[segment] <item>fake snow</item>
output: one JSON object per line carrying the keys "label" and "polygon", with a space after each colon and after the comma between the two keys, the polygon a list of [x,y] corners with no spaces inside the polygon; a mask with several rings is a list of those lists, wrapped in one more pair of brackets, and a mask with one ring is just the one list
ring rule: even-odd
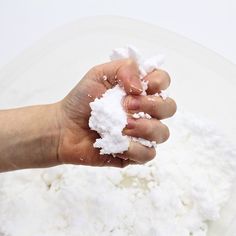
{"label": "fake snow", "polygon": [[122,106],[121,101],[125,94],[124,90],[119,87],[117,84],[113,89],[108,89],[101,99],[96,98],[93,102],[90,103],[91,110],[91,116],[89,120],[89,127],[93,130],[97,131],[100,134],[101,138],[97,139],[94,144],[94,148],[101,148],[100,153],[101,154],[121,153],[125,150],[128,150],[129,144],[129,137],[122,135],[122,129],[126,126],[127,122],[127,117],[124,111]]}
{"label": "fake snow", "polygon": [[235,175],[235,163],[236,151],[225,138],[207,121],[188,113],[179,112],[170,120],[168,125],[172,132],[168,142],[157,147],[157,158],[145,165],[135,165],[129,166],[124,169],[110,168],[100,168],[65,165],[47,169],[18,171],[10,173],[0,174],[0,235],[7,236],[92,236],[125,236],[207,236],[208,223],[220,218],[220,211],[229,198],[232,185]]}
{"label": "fake snow", "polygon": [[142,112],[138,112],[140,113],[135,113],[131,116],[136,119],[142,118],[151,119],[151,116],[149,114]]}
{"label": "fake snow", "polygon": [[[100,148],[100,154],[109,154],[122,153],[128,150],[130,140],[131,141],[138,142],[148,147],[156,147],[157,143],[155,141],[151,141],[140,138],[129,137],[122,134],[122,130],[124,129],[127,124],[126,114],[123,108],[122,104],[122,100],[126,94],[123,89],[116,85],[115,87],[106,91],[100,99],[96,98],[94,101],[90,103],[91,111],[91,115],[89,121],[89,126],[92,130],[97,131],[101,138],[96,139],[94,146],[96,148]],[[143,88],[142,94],[141,95],[145,96],[148,86],[148,82],[143,80],[143,77],[148,73],[160,67],[163,62],[163,56],[156,56],[151,58],[145,59],[141,56],[140,52],[134,47],[128,46],[127,48],[123,48],[115,49],[110,56],[111,60],[115,60],[125,58],[131,58],[136,61],[139,66],[141,83]],[[163,91],[159,94],[164,100],[167,97]],[[134,114],[135,118],[144,118],[140,112],[138,116]],[[148,113],[144,117],[150,119],[151,117]]]}
{"label": "fake snow", "polygon": [[158,94],[157,92],[154,96],[158,96],[162,97],[163,101],[164,100],[168,99],[166,98],[169,97],[168,91],[166,90],[160,90],[162,91]]}
{"label": "fake snow", "polygon": [[[171,130],[171,136],[168,142],[158,147],[157,151],[158,155],[154,160],[144,165],[131,165],[124,169],[91,167],[64,165],[48,169],[24,170],[0,174],[0,236],[7,236],[92,236],[134,236],[207,236],[209,222],[219,219],[221,209],[229,199],[236,171],[236,150],[228,141],[211,123],[193,114],[178,111],[174,117],[168,121],[168,125]],[[124,92],[119,87],[108,96],[125,96]],[[119,110],[122,122],[118,125],[123,126],[126,121],[123,111]],[[98,112],[95,104],[93,108],[93,112]],[[99,123],[99,129],[104,132],[103,127]],[[125,57],[127,52],[123,50]]]}

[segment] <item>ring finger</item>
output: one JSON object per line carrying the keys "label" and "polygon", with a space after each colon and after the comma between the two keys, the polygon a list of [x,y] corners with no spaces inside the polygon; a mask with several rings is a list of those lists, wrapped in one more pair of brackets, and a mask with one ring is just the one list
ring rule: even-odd
{"label": "ring finger", "polygon": [[156,119],[138,119],[128,118],[128,124],[124,130],[123,131],[124,134],[130,136],[134,137],[138,137],[151,141],[155,141],[158,143],[162,143],[166,141],[169,137],[169,131],[168,127],[158,120]]}

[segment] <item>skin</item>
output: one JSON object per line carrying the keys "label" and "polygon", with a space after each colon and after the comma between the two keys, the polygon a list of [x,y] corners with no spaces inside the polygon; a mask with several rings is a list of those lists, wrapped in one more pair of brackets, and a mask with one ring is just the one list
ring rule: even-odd
{"label": "skin", "polygon": [[[111,62],[94,67],[87,73],[73,90],[62,100],[54,104],[34,106],[0,111],[0,172],[28,168],[35,168],[48,167],[63,164],[74,164],[94,166],[103,166],[124,167],[130,164],[142,164],[153,159],[156,154],[154,148],[149,148],[134,142],[130,143],[129,150],[122,154],[116,154],[116,158],[111,155],[99,155],[99,149],[93,148],[93,144],[99,136],[96,132],[90,130],[88,126],[88,121],[91,111],[89,105],[96,97],[100,97],[106,90],[111,88],[118,83],[123,86],[127,94],[123,101],[123,106],[127,113],[128,124],[123,131],[124,134],[143,138],[161,143],[167,140],[169,136],[169,131],[167,126],[163,124],[160,120],[170,117],[176,112],[176,105],[173,99],[169,98],[165,100],[159,97],[152,96],[161,90],[168,88],[170,84],[170,78],[167,72],[160,70],[156,70],[148,74],[145,78],[149,83],[147,92],[148,96],[140,96],[142,89],[139,77],[139,72],[137,64],[133,61],[129,59],[124,59]],[[132,113],[143,111],[151,115],[153,119],[132,119]]]}

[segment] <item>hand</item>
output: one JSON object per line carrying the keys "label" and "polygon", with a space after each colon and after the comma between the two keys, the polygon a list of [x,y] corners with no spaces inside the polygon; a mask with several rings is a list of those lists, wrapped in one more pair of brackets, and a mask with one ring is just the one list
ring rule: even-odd
{"label": "hand", "polygon": [[123,131],[126,135],[144,138],[153,141],[161,143],[168,139],[169,135],[169,131],[167,127],[158,120],[172,116],[176,110],[176,103],[170,98],[164,99],[152,95],[168,87],[170,83],[170,78],[168,74],[161,70],[156,70],[147,75],[145,78],[148,82],[148,96],[140,96],[142,89],[139,77],[139,72],[137,64],[133,61],[129,59],[115,61],[97,66],[91,69],[78,84],[62,101],[58,103],[58,121],[60,133],[57,155],[60,162],[65,163],[98,166],[110,166],[123,167],[135,163],[145,163],[155,157],[155,149],[146,147],[138,143],[132,142],[130,144],[129,150],[122,154],[117,154],[117,158],[110,155],[99,155],[99,149],[93,148],[93,144],[99,136],[96,132],[90,130],[88,123],[91,110],[89,105],[96,97],[100,97],[106,90],[111,88],[118,83],[123,86],[127,94],[124,100],[124,107],[128,115],[136,112],[143,111],[151,115],[152,119],[136,119],[129,118],[127,127]]}

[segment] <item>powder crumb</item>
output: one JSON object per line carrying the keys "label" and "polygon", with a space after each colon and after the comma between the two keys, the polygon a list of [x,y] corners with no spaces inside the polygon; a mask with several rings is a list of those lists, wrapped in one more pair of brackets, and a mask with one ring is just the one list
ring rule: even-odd
{"label": "powder crumb", "polygon": [[140,113],[135,113],[131,116],[136,119],[142,118],[151,119],[152,118],[149,114],[142,112],[138,112]]}
{"label": "powder crumb", "polygon": [[132,137],[131,136],[131,140],[135,142],[137,142],[147,147],[153,148],[152,147],[156,148],[157,146],[157,142],[153,141],[150,141],[142,138]]}
{"label": "powder crumb", "polygon": [[136,119],[140,118],[140,115],[137,113],[135,113],[131,116]]}
{"label": "powder crumb", "polygon": [[107,79],[108,79],[106,75],[102,75],[104,76],[102,77],[105,82]]}
{"label": "powder crumb", "polygon": [[88,97],[92,98],[93,97],[89,94],[88,93]]}
{"label": "powder crumb", "polygon": [[127,58],[129,58],[129,54],[128,53],[127,48],[119,48],[112,50],[112,53],[110,54],[110,58],[113,62],[113,60],[117,60]]}
{"label": "powder crumb", "polygon": [[169,96],[168,90],[161,90],[161,92],[159,93],[153,94],[155,95],[153,96],[160,97],[164,100],[166,100]]}
{"label": "powder crumb", "polygon": [[146,91],[148,88],[148,81],[142,80],[141,78],[142,91],[141,95],[147,95]]}
{"label": "powder crumb", "polygon": [[164,99],[162,100],[166,100],[168,97],[168,91],[166,90],[161,90],[161,93],[159,95]]}

